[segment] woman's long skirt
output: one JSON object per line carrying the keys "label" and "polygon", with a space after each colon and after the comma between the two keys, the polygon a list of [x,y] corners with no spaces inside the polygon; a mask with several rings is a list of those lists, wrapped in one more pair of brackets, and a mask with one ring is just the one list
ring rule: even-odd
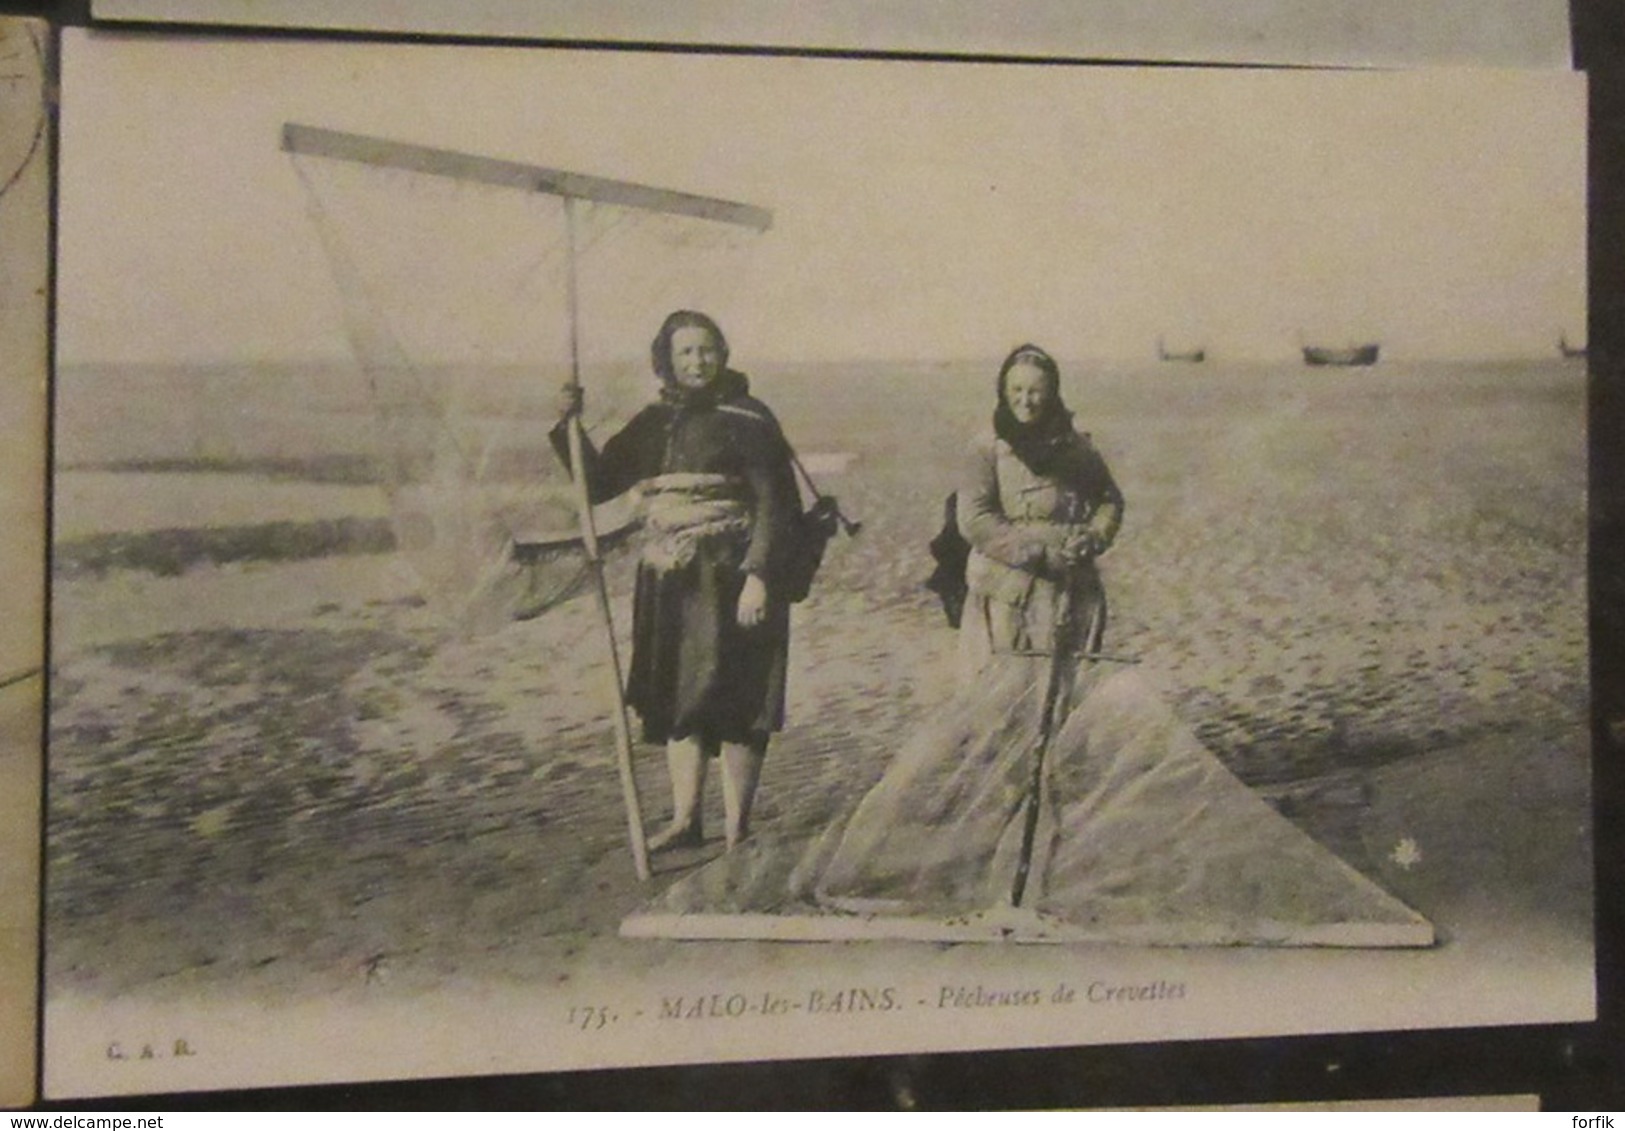
{"label": "woman's long skirt", "polygon": [[639,715],[645,740],[654,744],[697,736],[715,742],[761,744],[784,724],[789,631],[789,605],[770,599],[764,623],[747,629],[737,623],[737,603],[746,575],[722,556],[702,550],[684,566],[666,571],[639,564],[634,599],[632,657],[628,680],[628,703]]}

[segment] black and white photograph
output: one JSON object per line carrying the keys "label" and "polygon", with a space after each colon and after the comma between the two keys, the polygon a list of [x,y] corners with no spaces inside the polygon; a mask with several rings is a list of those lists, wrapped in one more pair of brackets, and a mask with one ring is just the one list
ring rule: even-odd
{"label": "black and white photograph", "polygon": [[50,1098],[607,1067],[1582,1021],[1595,1017],[1586,568],[1585,78],[1560,71],[1241,71],[68,33],[63,36],[52,496],[43,1086]]}

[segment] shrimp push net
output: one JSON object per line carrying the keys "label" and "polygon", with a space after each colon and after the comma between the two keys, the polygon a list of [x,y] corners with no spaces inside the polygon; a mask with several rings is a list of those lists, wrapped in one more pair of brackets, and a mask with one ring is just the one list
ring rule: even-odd
{"label": "shrimp push net", "polygon": [[[652,395],[647,342],[672,308],[706,309],[728,326],[746,298],[751,245],[769,217],[751,206],[378,139],[291,126],[283,137],[332,272],[335,300],[374,406],[376,477],[389,496],[397,547],[418,578],[423,597],[457,631],[476,631],[554,607],[592,578],[579,538],[573,486],[548,441],[560,387],[575,373],[587,391],[587,428],[607,432]],[[621,924],[626,936],[808,939],[878,937],[1211,944],[1414,946],[1432,942],[1432,926],[1271,811],[1217,763],[1137,679],[1121,675],[1087,692],[1054,739],[1062,748],[1092,751],[1032,795],[1030,711],[1031,661],[1013,657],[1017,668],[918,734],[860,809],[810,845],[760,839],[693,872]],[[1087,824],[1088,835],[1051,837],[1020,908],[984,890],[984,876],[1002,893],[1009,820],[1042,801],[1041,830]],[[611,544],[635,522],[635,514],[598,508],[596,527]],[[967,804],[961,768],[987,777],[986,803]],[[1188,851],[1168,854],[1166,818],[1176,812]]]}
{"label": "shrimp push net", "polygon": [[[587,392],[586,430],[607,434],[653,395],[647,345],[664,315],[677,308],[708,310],[724,323],[743,294],[754,242],[769,220],[760,209],[633,184],[289,124],[282,139],[326,258],[346,336],[367,385],[375,425],[371,448],[377,480],[388,496],[396,547],[415,576],[424,599],[455,633],[479,632],[543,612],[580,591],[588,576],[573,485],[548,442],[561,388],[574,372]],[[593,508],[602,546],[619,546],[636,523],[635,505],[624,501]]]}

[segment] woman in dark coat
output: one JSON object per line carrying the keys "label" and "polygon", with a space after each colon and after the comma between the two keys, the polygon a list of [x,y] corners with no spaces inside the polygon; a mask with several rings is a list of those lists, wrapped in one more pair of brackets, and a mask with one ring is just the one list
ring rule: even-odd
{"label": "woman in dark coat", "polygon": [[[782,433],[766,407],[749,395],[746,377],[727,367],[728,345],[717,323],[702,313],[678,310],[666,319],[650,348],[653,366],[662,383],[660,399],[644,408],[599,450],[584,448],[591,499],[597,504],[637,487],[643,493],[646,515],[634,598],[633,647],[626,699],[641,719],[645,741],[665,743],[673,797],[672,822],[648,842],[651,850],[701,843],[703,784],[710,760],[721,759],[728,847],[744,838],[770,734],[783,727],[790,610],[776,576],[792,521],[800,506]],[[563,420],[553,433],[554,446],[568,462]],[[579,392],[569,394],[565,413],[580,412]]]}

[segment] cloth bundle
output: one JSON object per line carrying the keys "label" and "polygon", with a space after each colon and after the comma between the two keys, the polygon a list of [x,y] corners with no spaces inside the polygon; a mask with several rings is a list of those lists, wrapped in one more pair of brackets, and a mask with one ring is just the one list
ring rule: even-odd
{"label": "cloth bundle", "polygon": [[717,474],[695,473],[669,473],[653,477],[642,484],[645,520],[640,550],[640,561],[662,572],[680,569],[691,562],[702,547],[720,549],[735,560],[742,560],[750,536],[750,515],[745,498],[744,485],[734,477]]}

